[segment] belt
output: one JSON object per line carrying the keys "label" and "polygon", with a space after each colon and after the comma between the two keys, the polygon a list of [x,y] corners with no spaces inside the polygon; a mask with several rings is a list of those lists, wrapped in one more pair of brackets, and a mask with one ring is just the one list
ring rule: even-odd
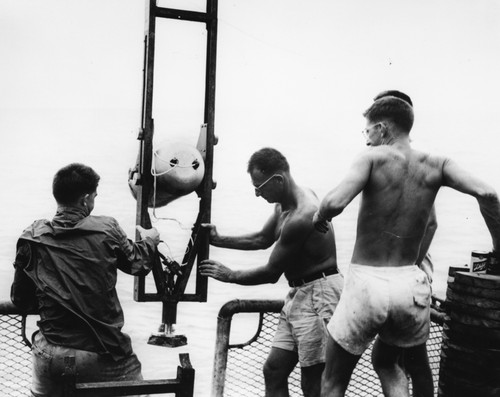
{"label": "belt", "polygon": [[325,277],[331,275],[338,274],[339,272],[337,267],[333,268],[331,268],[324,271],[312,274],[303,278],[293,280],[289,280],[288,284],[289,284],[290,287],[298,287],[303,285],[306,283],[313,281],[322,277]]}

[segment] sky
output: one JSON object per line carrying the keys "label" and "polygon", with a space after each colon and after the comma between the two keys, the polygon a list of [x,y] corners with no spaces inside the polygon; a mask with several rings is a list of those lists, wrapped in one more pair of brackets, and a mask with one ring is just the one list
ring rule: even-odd
{"label": "sky", "polygon": [[[500,35],[500,4],[494,0],[384,0],[374,1],[224,0],[219,2],[219,23],[216,108],[216,124],[222,134],[233,134],[233,119],[239,118],[242,136],[261,134],[268,140],[270,130],[279,142],[284,132],[315,133],[327,129],[353,137],[348,128],[358,132],[363,121],[360,115],[375,94],[383,89],[399,89],[410,94],[415,104],[418,126],[427,131],[429,126],[450,129],[456,138],[469,137],[473,129],[494,129],[496,111],[499,105]],[[145,0],[60,0],[28,1],[2,0],[0,4],[0,51],[3,55],[0,65],[0,110],[18,109],[27,113],[32,109],[127,109],[140,115]],[[157,61],[155,77],[155,118],[160,126],[167,118],[175,131],[197,130],[201,120],[205,31],[201,24],[161,20],[157,30]],[[203,1],[163,1],[158,4],[197,10],[203,9]],[[197,121],[186,125],[186,119]]]}
{"label": "sky", "polygon": [[[347,102],[367,100],[357,97],[366,92],[372,93],[389,86],[409,91],[420,106],[430,106],[443,99],[454,101],[464,97],[476,97],[474,103],[487,105],[491,101],[497,104],[496,94],[497,83],[500,5],[494,0],[425,0],[416,2],[411,0],[349,1],[316,0],[308,2],[293,0],[224,0],[219,2],[219,59],[218,92],[225,107],[230,88],[244,94],[232,103],[240,108],[241,101],[259,101],[264,108],[280,99],[280,107],[293,106],[295,102],[315,107],[331,100]],[[1,67],[2,94],[0,108],[76,107],[132,108],[137,106],[137,91],[140,92],[145,1],[141,0],[64,0],[27,1],[3,0],[0,4],[0,49],[4,55]],[[183,36],[159,36],[158,46],[172,46],[173,53],[184,58],[203,58],[200,50],[191,48],[192,36],[204,31],[200,28],[185,31]],[[203,1],[175,1],[162,1],[161,5],[181,5],[198,10]],[[269,85],[269,95],[258,95],[254,88]]]}

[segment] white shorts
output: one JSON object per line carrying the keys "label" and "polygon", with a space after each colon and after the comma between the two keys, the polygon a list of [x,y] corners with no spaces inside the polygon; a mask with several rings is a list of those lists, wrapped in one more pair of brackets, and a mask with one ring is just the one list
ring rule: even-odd
{"label": "white shorts", "polygon": [[356,355],[361,355],[378,333],[381,340],[387,344],[399,347],[412,347],[423,343],[428,339],[430,324],[430,304],[431,290],[427,275],[415,265],[398,267],[377,267],[351,264],[346,279],[345,286],[338,305],[328,325],[328,330],[334,340],[350,353]]}

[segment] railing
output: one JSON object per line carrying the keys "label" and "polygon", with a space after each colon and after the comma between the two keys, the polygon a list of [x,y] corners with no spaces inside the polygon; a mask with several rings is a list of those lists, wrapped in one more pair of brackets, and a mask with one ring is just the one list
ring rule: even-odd
{"label": "railing", "polygon": [[[225,304],[220,310],[218,318],[216,347],[214,363],[212,391],[212,397],[238,397],[262,395],[264,387],[262,369],[271,345],[278,322],[283,301],[277,300],[234,300]],[[348,397],[370,397],[382,395],[382,391],[379,380],[371,364],[371,346],[360,359],[353,373],[346,395]],[[437,395],[441,347],[442,327],[444,314],[440,307],[441,301],[433,297],[430,338],[427,343],[428,356],[433,376],[434,390]],[[233,315],[239,313],[259,313],[259,322],[254,336],[246,343],[234,345],[229,343]],[[299,367],[296,367],[289,378],[289,388],[290,396],[302,396]]]}
{"label": "railing", "polygon": [[[1,395],[7,397],[24,397],[30,395],[31,375],[32,367],[31,360],[30,343],[27,339],[25,333],[26,321],[28,314],[20,312],[11,302],[0,302],[0,385],[2,386]],[[74,361],[74,357],[65,357],[64,389],[66,397],[79,397],[100,395],[105,396],[119,396],[145,394],[162,394],[166,393],[173,394],[178,397],[193,397],[195,371],[192,367],[187,354],[179,354],[180,364],[176,379],[166,379],[135,381],[85,383],[76,383]]]}
{"label": "railing", "polygon": [[0,302],[0,354],[2,358],[0,360],[0,383],[2,386],[2,395],[15,397],[20,396],[24,397],[28,395],[31,382],[31,359],[30,344],[25,335],[26,314],[21,314],[17,308],[10,302]]}
{"label": "railing", "polygon": [[[253,396],[262,394],[263,386],[262,367],[269,351],[278,322],[278,316],[284,301],[236,300],[229,302],[220,309],[218,323],[212,397]],[[22,313],[10,302],[0,302],[0,383],[2,387],[2,397],[23,397],[28,395],[31,382],[31,363],[30,344],[25,335],[25,327],[27,315]],[[193,396],[194,371],[191,367],[187,356],[180,355],[181,366],[178,368],[177,379],[147,380],[140,382],[73,383],[70,363],[66,374],[69,387],[67,395],[80,396],[90,396],[98,391],[104,391],[109,396],[139,394],[173,393],[180,397]],[[346,396],[351,397],[372,397],[382,393],[378,378],[372,368],[370,359],[371,348],[363,354],[353,374]],[[437,393],[443,318],[444,314],[439,307],[440,300],[433,299],[431,334],[427,344],[429,359],[433,375],[435,393]],[[259,313],[259,323],[254,336],[246,343],[234,345],[229,344],[232,316],[239,313]],[[290,396],[301,396],[300,372],[297,367],[289,378]]]}

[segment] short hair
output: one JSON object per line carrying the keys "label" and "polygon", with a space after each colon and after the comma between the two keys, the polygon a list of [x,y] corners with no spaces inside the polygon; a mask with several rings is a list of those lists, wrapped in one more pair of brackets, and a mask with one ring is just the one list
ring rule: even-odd
{"label": "short hair", "polygon": [[393,96],[385,96],[374,101],[372,105],[363,113],[364,117],[373,122],[379,122],[387,119],[409,133],[414,123],[414,116],[413,109],[409,102]]}
{"label": "short hair", "polygon": [[257,169],[266,175],[273,174],[277,172],[289,172],[290,167],[288,162],[284,155],[277,150],[272,148],[262,148],[253,154],[250,158],[248,164],[247,172],[251,172],[252,170]]}
{"label": "short hair", "polygon": [[60,169],[54,176],[52,187],[53,195],[57,203],[65,205],[75,204],[82,195],[90,194],[96,191],[100,178],[100,176],[91,168],[83,164],[77,163],[72,163]]}
{"label": "short hair", "polygon": [[413,108],[413,104],[411,99],[410,96],[400,91],[396,90],[385,90],[387,91],[383,91],[376,95],[374,99],[373,100],[375,101],[381,98],[391,96],[401,99],[405,101],[411,105]]}

